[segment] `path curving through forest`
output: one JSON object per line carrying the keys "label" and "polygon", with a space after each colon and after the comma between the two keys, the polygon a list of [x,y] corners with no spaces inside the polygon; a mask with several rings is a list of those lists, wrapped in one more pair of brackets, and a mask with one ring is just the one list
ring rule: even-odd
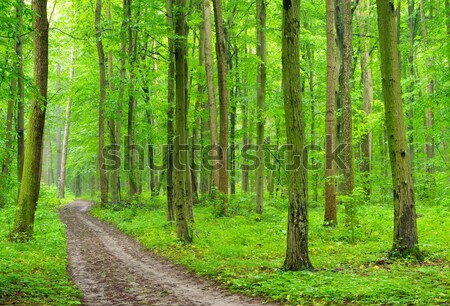
{"label": "path curving through forest", "polygon": [[105,223],[89,215],[91,203],[86,201],[77,201],[70,204],[61,210],[61,219],[66,225],[68,251],[72,278],[84,294],[83,305],[106,305],[110,306],[131,305],[154,305],[187,306],[200,305],[223,306],[262,305],[261,301],[234,294],[219,288],[213,283],[196,276],[185,269],[170,263],[146,250],[131,238],[121,233],[113,226]]}

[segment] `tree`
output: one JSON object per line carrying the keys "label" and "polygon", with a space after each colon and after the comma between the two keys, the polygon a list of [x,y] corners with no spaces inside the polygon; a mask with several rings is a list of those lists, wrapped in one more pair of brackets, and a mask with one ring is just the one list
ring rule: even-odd
{"label": "tree", "polygon": [[40,188],[40,176],[41,170],[43,138],[47,103],[48,77],[48,37],[47,0],[32,0],[33,19],[34,65],[34,82],[37,90],[34,93],[28,123],[27,136],[27,144],[24,155],[23,174],[19,194],[14,224],[11,234],[11,239],[21,241],[29,240],[33,235],[34,219]]}
{"label": "tree", "polygon": [[326,121],[325,126],[326,142],[325,189],[325,215],[324,220],[326,225],[332,225],[337,223],[336,206],[335,168],[333,152],[335,143],[335,132],[336,118],[335,114],[336,90],[336,68],[335,45],[335,35],[334,31],[335,17],[335,0],[326,0],[326,22],[327,44],[327,89],[326,112]]}
{"label": "tree", "polygon": [[222,0],[213,0],[216,35],[216,50],[218,74],[219,100],[220,110],[220,138],[219,143],[220,147],[219,154],[220,165],[219,176],[219,186],[220,196],[222,197],[223,205],[222,213],[227,216],[228,204],[228,116],[229,94],[227,86],[227,53],[225,43],[223,20],[222,13]]}
{"label": "tree", "polygon": [[173,15],[175,33],[176,37],[174,40],[175,62],[175,84],[176,88],[175,93],[176,97],[175,118],[174,159],[174,205],[175,209],[178,239],[184,242],[191,242],[192,238],[189,230],[188,219],[188,207],[191,202],[189,161],[188,154],[188,130],[187,126],[188,120],[188,103],[186,86],[188,77],[187,58],[187,37],[188,33],[186,15],[187,9],[186,4],[186,0],[174,0]]}
{"label": "tree", "polygon": [[99,65],[99,78],[100,92],[99,97],[98,130],[98,162],[100,178],[101,205],[105,206],[108,202],[108,186],[106,168],[105,159],[103,154],[103,150],[105,145],[104,133],[105,115],[106,83],[106,79],[105,58],[102,39],[101,17],[102,7],[102,0],[97,0],[95,12],[95,30],[97,42],[96,44],[97,48]]}
{"label": "tree", "polygon": [[264,115],[264,108],[266,92],[266,81],[267,77],[266,68],[267,55],[266,44],[266,4],[265,0],[256,0],[257,31],[257,55],[259,58],[260,62],[258,66],[257,83],[258,86],[257,91],[257,125],[256,129],[257,133],[257,157],[260,162],[256,170],[256,212],[261,215],[263,211],[264,179],[265,181],[264,169],[265,171],[264,162],[264,124],[265,120]]}
{"label": "tree", "polygon": [[[60,172],[58,185],[59,193],[59,198],[64,198],[65,194],[65,189],[66,169],[67,153],[69,136],[70,116],[71,107],[72,101],[72,97],[69,97],[66,107],[65,123],[64,130],[64,134],[62,146],[61,163],[60,169],[56,169]],[[73,83],[74,75],[75,49],[72,47],[71,54],[71,60],[70,79]]]}
{"label": "tree", "polygon": [[[212,37],[211,15],[210,0],[203,0],[203,15],[204,31],[205,35],[204,40],[205,65],[205,69],[207,85],[207,89],[209,112],[210,134],[211,145],[213,150],[213,159],[217,160],[219,152],[218,143],[217,114],[216,116],[216,101],[215,97],[214,80],[211,37]],[[219,189],[219,171],[215,165],[212,172],[212,193],[217,191],[214,189]]]}
{"label": "tree", "polygon": [[24,103],[24,75],[23,52],[23,20],[22,13],[24,4],[24,0],[18,0],[16,8],[16,14],[18,21],[18,32],[16,38],[15,45],[15,49],[17,57],[17,68],[18,72],[17,79],[18,110],[17,115],[17,141],[18,145],[17,154],[17,162],[18,182],[21,183],[22,179],[23,168],[24,160],[25,142]]}
{"label": "tree", "polygon": [[283,269],[290,270],[312,269],[308,253],[308,212],[307,214],[308,189],[307,172],[305,166],[306,157],[303,151],[305,140],[305,127],[302,108],[300,78],[299,48],[300,0],[283,0],[282,50],[282,76],[287,143],[292,146],[288,153],[287,161],[289,165],[295,165],[296,169],[292,169],[288,172],[289,190],[289,198],[287,244],[286,256]]}
{"label": "tree", "polygon": [[380,55],[381,59],[382,89],[384,99],[385,111],[385,120],[388,137],[389,153],[391,166],[394,195],[394,236],[391,256],[399,255],[403,256],[410,255],[420,256],[418,248],[418,241],[413,181],[409,151],[407,145],[403,113],[401,93],[401,83],[397,41],[397,33],[393,0],[377,0],[378,23]]}

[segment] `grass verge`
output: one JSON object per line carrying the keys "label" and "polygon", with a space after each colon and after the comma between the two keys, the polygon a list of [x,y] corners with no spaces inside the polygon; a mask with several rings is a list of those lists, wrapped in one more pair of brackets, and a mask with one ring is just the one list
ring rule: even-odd
{"label": "grass verge", "polygon": [[15,205],[6,205],[0,212],[0,305],[80,305],[80,293],[72,282],[66,271],[67,260],[65,226],[60,222],[57,207],[70,201],[69,198],[62,203],[58,200],[56,187],[42,186],[36,216],[34,237],[29,243],[12,243],[7,240],[14,219]]}
{"label": "grass verge", "polygon": [[135,238],[147,248],[202,275],[214,278],[232,290],[252,295],[260,295],[294,305],[312,305],[347,304],[370,305],[445,304],[449,302],[450,278],[448,243],[448,231],[450,223],[450,210],[448,206],[418,206],[418,221],[420,248],[426,254],[426,260],[420,264],[412,259],[392,262],[383,259],[391,245],[393,227],[392,222],[393,210],[387,206],[360,206],[357,210],[357,221],[351,226],[339,225],[335,228],[322,227],[323,210],[319,208],[310,208],[310,257],[317,271],[284,272],[279,269],[283,264],[286,236],[287,204],[285,199],[277,199],[266,202],[263,218],[259,218],[252,213],[248,203],[254,203],[251,195],[240,195],[230,200],[231,217],[217,217],[211,205],[199,205],[195,207],[195,223],[192,228],[195,243],[185,246],[177,241],[175,226],[166,221],[164,198],[152,199],[149,204],[130,207],[101,209],[97,207],[92,211],[93,215],[115,225],[121,230]]}

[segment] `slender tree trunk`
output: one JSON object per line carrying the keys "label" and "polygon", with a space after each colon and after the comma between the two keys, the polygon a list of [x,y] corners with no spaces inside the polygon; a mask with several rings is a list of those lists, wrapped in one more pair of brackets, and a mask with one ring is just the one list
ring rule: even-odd
{"label": "slender tree trunk", "polygon": [[[370,66],[370,39],[368,36],[370,32],[370,0],[363,0],[360,3],[360,7],[357,12],[361,38],[360,37],[361,61],[361,75],[363,86],[363,98],[364,110],[366,117],[368,121],[372,112],[373,96],[373,89],[372,72]],[[370,178],[372,154],[372,134],[370,122],[367,123],[361,142],[362,164],[361,169],[364,179],[364,189],[367,196],[370,197],[371,189]]]}
{"label": "slender tree trunk", "polygon": [[105,112],[106,86],[106,80],[105,59],[102,39],[101,18],[102,2],[101,0],[97,0],[95,14],[95,29],[97,41],[97,47],[99,63],[100,94],[99,99],[99,109],[98,132],[98,160],[100,177],[101,205],[105,206],[108,202],[108,186],[106,168],[103,152],[105,144],[104,136]]}
{"label": "slender tree trunk", "polygon": [[326,155],[325,159],[326,163],[325,174],[325,213],[324,220],[326,225],[335,225],[337,222],[335,176],[334,151],[336,136],[335,130],[336,122],[335,107],[336,101],[336,73],[335,40],[335,34],[334,30],[335,20],[335,0],[326,0],[326,22],[327,44],[327,88],[326,111],[325,133],[326,135]]}
{"label": "slender tree trunk", "polygon": [[17,81],[18,108],[17,119],[17,140],[18,144],[17,155],[17,164],[18,182],[21,183],[22,179],[23,167],[24,163],[25,141],[24,107],[24,76],[22,43],[23,41],[22,37],[23,33],[23,25],[22,11],[25,4],[23,0],[19,0],[16,7],[16,16],[18,20],[18,32],[16,37],[15,46],[15,50],[17,57],[18,62],[17,67],[18,72]]}
{"label": "slender tree trunk", "polygon": [[394,194],[394,233],[393,246],[391,255],[405,255],[410,254],[418,256],[419,255],[413,182],[409,152],[407,148],[406,135],[404,124],[400,86],[401,86],[398,52],[394,6],[393,0],[377,0],[379,39],[381,62],[382,85],[383,91],[388,139],[392,173]]}
{"label": "slender tree trunk", "polygon": [[27,173],[23,177],[19,194],[15,220],[11,235],[12,239],[21,241],[30,239],[33,235],[34,218],[40,189],[40,173],[41,169],[43,137],[47,102],[48,76],[48,37],[47,4],[47,0],[32,0],[33,20],[33,26],[34,32],[33,36],[34,50],[34,80],[37,90],[32,102],[28,123],[27,144],[24,158],[23,173]]}
{"label": "slender tree trunk", "polygon": [[[70,117],[72,98],[70,95],[68,102],[66,106],[65,125],[64,130],[64,135],[62,147],[61,164],[59,179],[60,180],[58,185],[59,191],[59,198],[64,198],[65,194],[64,187],[65,189],[66,166],[67,157],[68,143],[69,135]],[[75,54],[75,50],[72,46],[71,55],[71,59],[70,80],[72,84],[74,77],[74,70]]]}
{"label": "slender tree trunk", "polygon": [[220,143],[219,158],[220,162],[219,177],[219,189],[223,207],[222,211],[223,215],[227,215],[228,207],[228,117],[229,95],[227,84],[227,53],[225,45],[225,41],[222,11],[222,0],[212,0],[214,9],[216,36],[216,50],[218,73],[219,100],[220,110]]}
{"label": "slender tree trunk", "polygon": [[[205,146],[205,142],[207,135],[207,131],[210,126],[209,120],[207,120],[203,114],[208,108],[208,101],[204,99],[205,87],[203,81],[205,78],[205,35],[205,21],[200,24],[200,31],[199,51],[198,58],[199,62],[198,77],[198,98],[201,104],[201,110],[200,123],[201,127],[200,136],[200,143],[202,155],[201,157],[202,159],[200,175],[200,193],[203,195],[208,193],[210,189],[210,176],[205,166],[207,162],[207,154],[202,150]],[[202,13],[203,11],[203,2],[202,0]]]}
{"label": "slender tree trunk", "polygon": [[288,154],[288,165],[295,165],[295,171],[288,171],[289,191],[289,201],[287,243],[286,258],[283,266],[287,270],[292,270],[311,269],[312,267],[309,259],[308,250],[308,214],[307,210],[308,190],[307,171],[305,166],[306,157],[303,152],[303,148],[305,144],[305,125],[303,117],[301,98],[300,73],[299,39],[300,29],[300,0],[284,0],[283,5],[282,50],[282,78],[287,141],[292,147]]}
{"label": "slender tree trunk", "polygon": [[265,174],[264,159],[264,125],[265,121],[264,114],[264,108],[266,92],[266,81],[267,77],[266,68],[267,55],[266,38],[266,4],[265,0],[257,0],[256,3],[257,29],[257,55],[260,61],[258,68],[257,81],[257,107],[256,105],[257,113],[257,123],[256,127],[257,137],[257,155],[259,162],[259,164],[256,170],[256,213],[262,214],[263,210],[263,202]]}
{"label": "slender tree trunk", "polygon": [[409,65],[409,71],[410,85],[408,89],[410,97],[408,103],[409,101],[408,122],[408,128],[407,126],[409,136],[408,138],[410,155],[410,159],[412,164],[414,163],[414,150],[415,152],[414,143],[413,110],[413,106],[415,103],[415,97],[416,77],[414,65],[415,57],[415,48],[414,48],[416,33],[416,27],[417,21],[415,7],[415,0],[408,0],[408,15],[409,19],[408,23],[409,29],[409,55],[408,59]]}
{"label": "slender tree trunk", "polygon": [[[212,150],[212,157],[216,162],[219,157],[218,145],[219,145],[217,124],[216,105],[214,82],[213,60],[212,55],[212,44],[211,40],[212,34],[211,15],[210,0],[203,0],[203,14],[205,34],[205,42],[204,46],[205,58],[205,68],[207,84],[207,90],[209,110],[210,133]],[[219,188],[219,171],[215,165],[212,172],[212,192],[215,193]]]}
{"label": "slender tree trunk", "polygon": [[[341,52],[341,60],[339,76],[339,89],[342,108],[342,143],[345,147],[342,152],[344,166],[341,170],[345,178],[340,191],[343,196],[352,196],[354,182],[353,173],[352,135],[352,110],[351,91],[352,69],[352,13],[351,0],[342,0],[341,10],[342,26],[343,37]],[[345,206],[347,216],[350,220],[354,218],[353,205],[350,201],[346,201]]]}
{"label": "slender tree trunk", "polygon": [[[60,106],[58,104],[56,112],[57,119],[56,126],[57,124],[56,146],[56,178],[57,176],[56,186],[59,187],[60,177],[61,162],[62,146],[62,136],[61,117],[62,111]],[[61,67],[59,63],[58,63],[56,67],[57,73],[56,88],[56,93],[58,93],[60,89],[60,81]]]}
{"label": "slender tree trunk", "polygon": [[186,17],[187,13],[186,0],[174,0],[173,18],[175,33],[177,37],[174,41],[175,63],[176,104],[175,115],[176,123],[175,128],[174,151],[174,203],[176,215],[177,233],[178,239],[184,242],[191,242],[192,238],[189,230],[187,209],[190,204],[191,199],[189,190],[192,186],[189,186],[189,161],[187,148],[188,146],[188,132],[187,128],[188,106],[186,87],[188,75],[187,62],[187,28]]}
{"label": "slender tree trunk", "polygon": [[9,168],[11,160],[12,148],[13,134],[12,136],[13,119],[13,115],[16,95],[17,87],[17,80],[12,78],[11,83],[11,97],[8,101],[7,112],[6,137],[5,136],[6,141],[6,149],[5,147],[6,155],[2,167],[2,173],[5,177],[9,175]]}
{"label": "slender tree trunk", "polygon": [[[248,124],[248,103],[246,99],[245,98],[242,102],[241,106],[242,116],[242,128],[243,132],[242,141],[243,149],[245,149],[249,143],[249,139]],[[241,177],[241,188],[242,192],[247,193],[249,192],[249,172],[243,167],[242,166]]]}
{"label": "slender tree trunk", "polygon": [[[173,156],[173,152],[174,120],[175,89],[175,65],[174,44],[173,39],[168,39],[169,55],[168,84],[168,108],[167,115],[168,119],[167,126],[167,142],[168,146],[167,157],[167,204],[168,212],[167,217],[168,221],[175,221],[175,214],[173,201],[173,176],[174,172],[173,163],[174,165]],[[167,21],[170,29],[172,35],[174,27],[172,3],[173,0],[166,0]]]}

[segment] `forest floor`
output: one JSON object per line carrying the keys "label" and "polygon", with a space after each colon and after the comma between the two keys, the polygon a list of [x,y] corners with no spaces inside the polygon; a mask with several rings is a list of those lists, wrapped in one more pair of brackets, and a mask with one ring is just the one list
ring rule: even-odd
{"label": "forest floor", "polygon": [[61,219],[67,226],[67,240],[70,268],[73,280],[80,288],[84,296],[81,302],[85,305],[181,305],[185,306],[194,305],[262,305],[262,301],[231,293],[179,266],[175,265],[143,248],[134,240],[116,230],[114,226],[105,223],[89,215],[91,203],[86,201],[76,201],[61,210]]}

